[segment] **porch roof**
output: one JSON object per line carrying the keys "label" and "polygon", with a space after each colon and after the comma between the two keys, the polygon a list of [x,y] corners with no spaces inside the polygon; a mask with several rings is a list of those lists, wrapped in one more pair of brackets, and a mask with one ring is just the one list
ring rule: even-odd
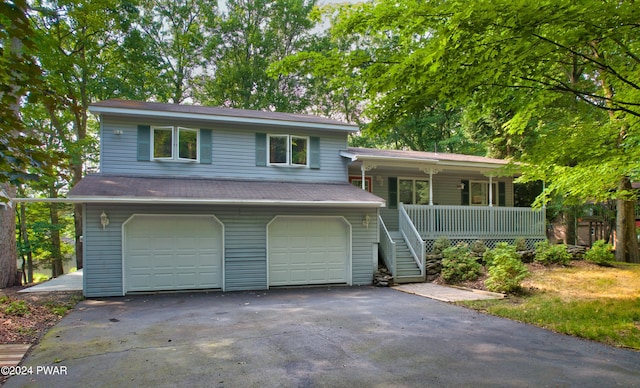
{"label": "porch roof", "polygon": [[380,166],[409,167],[425,167],[459,169],[466,169],[470,168],[482,170],[489,170],[502,168],[510,163],[510,161],[485,157],[469,155],[415,151],[357,148],[351,147],[342,152],[342,156],[350,159],[354,162],[358,161],[363,162],[370,162]]}
{"label": "porch roof", "polygon": [[201,204],[295,206],[338,206],[361,207],[382,207],[385,203],[383,199],[347,183],[309,183],[262,181],[233,180],[197,178],[159,177],[118,176],[96,174],[84,177],[70,192],[67,201],[83,203],[158,203],[181,204]]}

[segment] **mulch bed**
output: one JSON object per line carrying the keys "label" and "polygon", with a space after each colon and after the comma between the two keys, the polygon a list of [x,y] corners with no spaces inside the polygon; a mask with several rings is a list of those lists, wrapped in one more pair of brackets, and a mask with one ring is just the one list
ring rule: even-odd
{"label": "mulch bed", "polygon": [[0,344],[36,344],[44,333],[58,322],[64,315],[66,310],[70,310],[76,303],[82,299],[82,292],[78,291],[62,292],[64,291],[29,293],[17,293],[26,286],[17,286],[0,290]]}

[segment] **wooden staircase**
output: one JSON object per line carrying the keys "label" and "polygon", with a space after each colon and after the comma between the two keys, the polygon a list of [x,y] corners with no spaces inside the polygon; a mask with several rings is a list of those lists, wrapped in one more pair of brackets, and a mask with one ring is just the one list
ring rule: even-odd
{"label": "wooden staircase", "polygon": [[406,283],[421,282],[425,282],[425,277],[421,275],[421,271],[414,258],[410,250],[400,232],[390,232],[389,234],[395,243],[396,245],[396,275],[394,278],[394,282],[398,284]]}

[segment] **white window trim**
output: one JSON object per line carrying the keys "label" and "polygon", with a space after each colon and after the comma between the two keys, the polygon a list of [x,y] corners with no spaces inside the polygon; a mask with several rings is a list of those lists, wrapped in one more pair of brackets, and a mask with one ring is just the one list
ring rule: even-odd
{"label": "white window trim", "polygon": [[[469,180],[469,206],[489,206],[489,181],[479,180]],[[473,204],[472,186],[474,183],[481,184],[486,187],[486,191],[484,197],[483,195],[482,204]],[[491,195],[493,202],[495,202],[494,206],[499,206],[498,194],[499,192],[499,186],[498,182],[494,181],[490,183],[493,185],[493,189]]]}
{"label": "white window trim", "polygon": [[[310,164],[310,137],[306,136],[293,135],[281,134],[267,134],[267,166],[286,167],[308,168]],[[271,162],[271,138],[285,138],[287,146],[286,147],[286,162],[282,163],[275,163]],[[292,156],[293,152],[292,147],[292,138],[300,139],[304,139],[306,143],[306,157],[305,164],[296,164],[292,162]]]}
{"label": "white window trim", "polygon": [[[416,204],[416,181],[423,181],[429,183],[430,181],[428,177],[398,177],[397,189],[398,191],[397,196],[398,194],[398,199],[400,199],[400,181],[403,180],[408,181],[412,181],[412,204]],[[433,199],[429,198],[430,202],[433,201],[431,200]],[[431,191],[429,194],[431,195]]]}
{"label": "white window trim", "polygon": [[[180,161],[189,162],[199,162],[200,158],[200,130],[186,127],[176,127],[175,132],[175,158]],[[179,139],[181,130],[195,132],[196,134],[196,159],[184,158],[180,158],[179,153]]]}
{"label": "white window trim", "polygon": [[[178,126],[151,126],[150,153],[152,160],[159,161],[175,161],[191,163],[196,163],[200,161],[200,130],[198,129]],[[181,130],[196,132],[196,159],[182,158],[179,157],[179,135]],[[155,157],[155,130],[171,130],[171,157]]]}

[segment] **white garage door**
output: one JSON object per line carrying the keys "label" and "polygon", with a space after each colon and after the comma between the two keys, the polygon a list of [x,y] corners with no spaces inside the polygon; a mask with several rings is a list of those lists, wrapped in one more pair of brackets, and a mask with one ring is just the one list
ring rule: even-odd
{"label": "white garage door", "polygon": [[350,227],[342,217],[288,217],[278,216],[268,225],[268,250],[269,286],[349,283],[350,233]]}
{"label": "white garage door", "polygon": [[221,224],[214,216],[148,215],[136,215],[124,224],[125,241],[124,250],[125,291],[149,291],[195,289],[222,288],[223,229]]}

